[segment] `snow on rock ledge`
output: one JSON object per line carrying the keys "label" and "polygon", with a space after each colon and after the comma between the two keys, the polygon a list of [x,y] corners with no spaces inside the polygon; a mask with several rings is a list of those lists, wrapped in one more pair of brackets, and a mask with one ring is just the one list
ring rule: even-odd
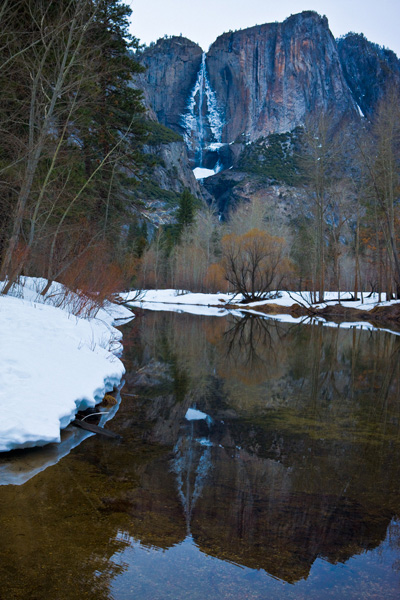
{"label": "snow on rock ledge", "polygon": [[209,169],[201,167],[196,167],[193,171],[194,177],[195,175],[196,180],[201,180],[207,178],[216,174],[216,171],[212,169]]}
{"label": "snow on rock ledge", "polygon": [[0,347],[0,451],[37,446],[60,441],[60,429],[65,428],[74,417],[77,410],[92,406],[101,401],[105,393],[119,383],[124,373],[123,363],[113,354],[119,350],[122,334],[111,325],[113,318],[133,316],[125,309],[116,306],[112,315],[101,309],[95,319],[90,320],[78,318],[59,308],[34,302],[32,289],[27,285],[23,292],[26,299],[7,296],[0,298],[0,330],[3,338]]}

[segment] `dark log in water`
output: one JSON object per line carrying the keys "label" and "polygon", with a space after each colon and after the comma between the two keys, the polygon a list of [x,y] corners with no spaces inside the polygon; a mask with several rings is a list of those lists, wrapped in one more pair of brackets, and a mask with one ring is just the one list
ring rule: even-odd
{"label": "dark log in water", "polygon": [[75,419],[70,423],[75,426],[94,433],[102,435],[109,438],[116,439],[122,439],[120,435],[113,432],[100,427],[94,424],[88,423],[86,421]]}

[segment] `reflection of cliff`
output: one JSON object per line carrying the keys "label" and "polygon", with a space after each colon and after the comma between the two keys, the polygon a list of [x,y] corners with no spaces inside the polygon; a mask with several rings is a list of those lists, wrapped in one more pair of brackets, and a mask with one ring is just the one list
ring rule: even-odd
{"label": "reflection of cliff", "polygon": [[[355,500],[345,495],[314,493],[295,489],[293,472],[275,461],[260,459],[242,450],[236,452],[235,460],[228,460],[224,457],[213,456],[215,466],[195,510],[192,525],[192,535],[204,552],[256,569],[263,569],[270,574],[291,583],[307,576],[313,563],[319,556],[333,563],[347,560],[353,555],[378,545],[384,539],[390,520],[389,516],[381,515],[377,506],[371,515]],[[224,450],[218,449],[215,454],[223,454]]]}
{"label": "reflection of cliff", "polygon": [[[83,597],[95,600],[110,598],[110,586],[123,568],[116,555],[133,539],[148,548],[167,549],[184,541],[189,534],[204,554],[259,570],[291,583],[307,577],[317,556],[334,563],[376,547],[385,539],[389,523],[400,516],[399,339],[383,333],[347,332],[316,326],[295,327],[268,321],[246,320],[236,327],[233,319],[210,319],[182,314],[148,313],[125,327],[127,382],[121,393],[123,403],[109,427],[123,436],[122,443],[93,437],[65,458],[21,487],[0,486],[1,539],[0,544],[1,597],[20,600]],[[185,418],[188,408],[196,407],[214,419],[188,422]],[[393,545],[399,545],[400,533],[393,530]]]}
{"label": "reflection of cliff", "polygon": [[[152,502],[156,511],[137,498],[149,496],[148,483],[140,483],[135,492],[135,502],[126,508],[132,520],[132,536],[136,530],[146,539],[142,524],[151,523],[152,543],[165,548],[165,532],[156,512],[170,504],[173,492],[175,507],[169,515],[180,521],[178,543],[188,531],[202,551],[216,557],[259,569],[290,582],[306,577],[315,559],[320,556],[335,564],[383,542],[390,520],[400,513],[398,486],[400,473],[399,448],[393,441],[398,435],[397,360],[399,342],[392,336],[311,326],[299,328],[266,320],[251,319],[238,322],[227,319],[209,319],[185,315],[148,313],[142,337],[143,363],[148,364],[149,357],[164,364],[164,397],[161,393],[160,368],[149,367],[159,384],[153,389],[131,386],[144,396],[135,404],[149,426],[143,434],[146,440],[175,449],[169,460],[169,471],[163,473],[163,484],[152,487]],[[214,418],[210,429],[203,420],[189,424],[185,421],[186,410],[194,404]],[[165,459],[147,467],[146,471],[166,469]],[[168,541],[173,544],[173,529],[170,523]]]}

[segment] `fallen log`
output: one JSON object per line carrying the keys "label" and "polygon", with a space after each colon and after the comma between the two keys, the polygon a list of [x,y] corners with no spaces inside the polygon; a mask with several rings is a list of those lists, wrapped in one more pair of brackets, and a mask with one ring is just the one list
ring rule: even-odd
{"label": "fallen log", "polygon": [[75,419],[70,423],[73,425],[96,434],[99,434],[109,438],[116,439],[122,439],[120,435],[113,432],[105,429],[94,424],[89,423],[85,421],[77,419]]}

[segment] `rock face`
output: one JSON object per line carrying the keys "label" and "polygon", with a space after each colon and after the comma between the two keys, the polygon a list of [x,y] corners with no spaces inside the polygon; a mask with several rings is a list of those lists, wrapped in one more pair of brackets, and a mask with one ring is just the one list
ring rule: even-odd
{"label": "rock face", "polygon": [[192,167],[197,166],[218,170],[232,166],[233,161],[229,144],[235,141],[243,143],[252,142],[273,133],[288,132],[303,124],[308,115],[322,110],[331,114],[334,121],[339,121],[344,117],[354,120],[359,118],[359,107],[366,116],[370,116],[390,81],[400,85],[400,62],[394,53],[369,42],[363,35],[350,34],[336,43],[326,19],[311,10],[291,16],[282,23],[270,23],[220,35],[205,55],[198,45],[183,37],[163,38],[141,54],[140,60],[148,69],[135,82],[143,89],[147,104],[159,121],[184,137]]}
{"label": "rock face", "polygon": [[146,165],[143,169],[141,175],[141,182],[135,191],[136,196],[144,203],[142,212],[146,217],[148,222],[156,226],[168,224],[175,222],[176,210],[179,200],[179,196],[186,188],[201,201],[208,193],[202,190],[194,175],[190,166],[185,144],[182,139],[177,141],[150,143],[143,147],[143,151]]}
{"label": "rock face", "polygon": [[263,178],[253,174],[245,173],[235,169],[228,169],[204,180],[203,186],[213,200],[221,217],[227,218],[231,209],[236,207],[240,204],[249,202],[251,200],[260,200],[273,219],[270,219],[270,227],[288,225],[298,211],[300,206],[304,206],[306,200],[304,192],[298,188],[281,184],[272,185]]}
{"label": "rock face", "polygon": [[230,143],[243,135],[247,141],[253,141],[270,133],[290,131],[304,122],[305,114],[318,110],[330,111],[339,118],[344,115],[355,116],[356,107],[349,89],[344,78],[335,41],[329,29],[327,19],[311,11],[291,16],[282,23],[267,24],[232,33],[224,33],[212,45],[207,55],[207,65],[211,86],[215,91],[218,104],[224,112],[223,141]]}
{"label": "rock face", "polygon": [[197,75],[201,64],[203,51],[198,45],[183,37],[162,38],[153,46],[146,49],[139,58],[140,62],[147,68],[145,73],[137,78],[137,85],[143,89],[146,100],[154,111],[160,123],[182,134],[184,130],[182,123],[182,116],[185,111],[191,91],[195,84]]}
{"label": "rock face", "polygon": [[189,164],[186,148],[183,142],[172,142],[167,144],[144,146],[143,150],[145,154],[156,156],[160,159],[154,168],[154,172],[160,188],[180,193],[186,188],[195,196],[200,198],[201,194],[200,187],[194,176]]}
{"label": "rock face", "polygon": [[361,34],[352,33],[338,40],[338,50],[345,78],[348,85],[355,99],[365,116],[370,117],[389,85],[393,84],[400,88],[400,61],[394,52],[370,42]]}
{"label": "rock face", "polygon": [[[259,195],[267,183],[270,190],[266,196],[284,207],[289,216],[293,202],[285,203],[273,185],[284,183],[292,187],[297,184],[277,177],[267,181],[246,168],[242,161],[253,147],[261,144],[270,147],[271,135],[292,132],[305,123],[307,116],[322,111],[330,113],[334,125],[344,119],[357,122],[362,114],[370,118],[390,84],[400,87],[400,61],[394,53],[368,41],[363,35],[349,34],[336,42],[330,30],[327,19],[312,11],[306,11],[289,17],[282,23],[271,23],[221,35],[212,45],[207,54],[196,44],[183,37],[164,38],[142,52],[139,59],[148,68],[133,84],[143,90],[149,118],[168,127],[181,136],[182,143],[149,147],[148,154],[160,159],[151,176],[170,205],[185,186],[195,195],[208,201],[212,197],[223,215],[235,204]],[[218,175],[204,180],[200,187],[194,180],[189,170],[198,166],[213,170]],[[160,200],[157,190],[147,187],[144,199],[152,204]],[[266,152],[258,152],[260,161],[269,159]],[[164,214],[170,212],[166,204]]]}

